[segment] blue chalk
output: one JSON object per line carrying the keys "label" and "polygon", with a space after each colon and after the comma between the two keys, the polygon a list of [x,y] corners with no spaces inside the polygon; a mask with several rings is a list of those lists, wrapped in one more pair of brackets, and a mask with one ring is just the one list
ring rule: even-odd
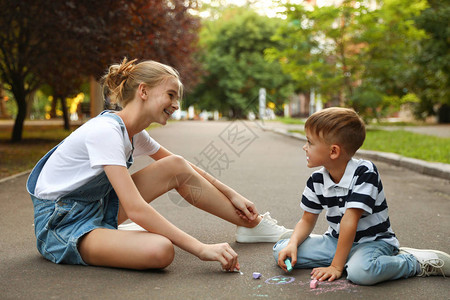
{"label": "blue chalk", "polygon": [[288,258],[283,262],[285,262],[287,269],[288,272],[291,272],[293,270],[290,259]]}

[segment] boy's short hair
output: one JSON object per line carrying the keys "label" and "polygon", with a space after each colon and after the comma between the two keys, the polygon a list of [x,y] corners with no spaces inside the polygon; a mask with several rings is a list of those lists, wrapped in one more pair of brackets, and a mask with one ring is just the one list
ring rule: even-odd
{"label": "boy's short hair", "polygon": [[365,139],[365,126],[364,122],[354,110],[346,108],[336,107],[333,107],[324,109],[313,114],[308,118],[305,124],[305,129],[330,144],[336,144],[340,146],[351,156],[361,147]]}

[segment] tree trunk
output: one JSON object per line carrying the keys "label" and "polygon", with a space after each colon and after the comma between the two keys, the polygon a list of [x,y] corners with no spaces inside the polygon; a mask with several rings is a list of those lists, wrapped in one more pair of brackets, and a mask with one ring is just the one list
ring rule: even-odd
{"label": "tree trunk", "polygon": [[62,108],[64,123],[64,129],[66,130],[70,130],[70,123],[69,114],[66,101],[66,97],[62,96],[58,97],[60,98]]}
{"label": "tree trunk", "polygon": [[18,112],[15,121],[12,133],[11,142],[19,142],[22,140],[22,136],[24,127],[24,122],[26,118],[27,112],[27,103],[28,95],[33,95],[35,90],[29,90],[25,89],[25,83],[23,78],[17,75],[16,80],[14,80],[11,85],[12,91],[18,108]]}
{"label": "tree trunk", "polygon": [[93,76],[91,76],[90,79],[90,116],[91,118],[96,116],[103,111],[104,107],[104,104],[102,90],[100,84],[97,82]]}
{"label": "tree trunk", "polygon": [[7,112],[5,101],[5,97],[0,95],[0,118],[8,118],[10,117]]}
{"label": "tree trunk", "polygon": [[51,103],[50,116],[50,118],[56,118],[56,114],[57,100],[59,100],[55,97],[57,96],[54,96]]}
{"label": "tree trunk", "polygon": [[14,124],[11,141],[14,142],[18,142],[22,140],[22,136],[24,124],[25,119],[27,110],[25,91],[22,92],[24,93],[14,93],[14,97],[15,97],[18,108],[18,113]]}
{"label": "tree trunk", "polygon": [[34,100],[35,92],[35,91],[28,93],[25,98],[26,106],[26,110],[25,119],[30,119],[31,114]]}

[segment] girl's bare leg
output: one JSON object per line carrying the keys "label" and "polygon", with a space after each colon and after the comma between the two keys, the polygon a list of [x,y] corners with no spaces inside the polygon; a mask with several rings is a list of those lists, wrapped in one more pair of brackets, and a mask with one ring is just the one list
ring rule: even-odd
{"label": "girl's bare leg", "polygon": [[164,268],[171,264],[174,258],[174,247],[170,240],[160,235],[147,232],[129,231],[114,230],[101,228],[93,230],[81,239],[78,248],[83,260],[90,265],[124,268],[135,269],[143,269]]}
{"label": "girl's bare leg", "polygon": [[[181,196],[193,205],[232,223],[240,226],[253,227],[259,223],[260,219],[249,222],[239,217],[230,201],[215,187],[194,170],[182,157],[173,155],[160,159],[131,176],[143,198],[148,202],[173,189],[177,189]],[[83,259],[87,264],[101,266],[137,269],[163,268],[167,266],[174,260],[174,247],[171,241],[163,236],[143,231],[127,231],[104,229],[95,229],[86,235],[80,240],[78,248]],[[123,208],[119,205],[118,224],[123,223],[128,218]]]}
{"label": "girl's bare leg", "polygon": [[[143,198],[148,202],[150,202],[165,193],[175,188],[185,200],[197,207],[232,223],[239,226],[252,227],[256,226],[260,220],[259,218],[251,222],[246,221],[237,215],[235,208],[226,196],[221,193],[218,189],[194,170],[184,158],[176,155],[172,155],[154,162],[145,168],[132,175],[133,180]],[[127,219],[126,213],[120,206],[119,213],[119,225]]]}

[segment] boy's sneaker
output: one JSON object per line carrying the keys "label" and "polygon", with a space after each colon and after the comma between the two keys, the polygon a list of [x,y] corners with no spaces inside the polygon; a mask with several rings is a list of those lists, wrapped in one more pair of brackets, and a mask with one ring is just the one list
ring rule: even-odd
{"label": "boy's sneaker", "polygon": [[421,269],[416,276],[422,277],[439,275],[446,276],[450,276],[450,255],[444,252],[436,250],[427,250],[417,249],[411,248],[401,247],[399,253],[400,254],[408,253],[413,255],[416,258],[420,265]]}
{"label": "boy's sneaker", "polygon": [[289,238],[292,234],[293,230],[291,229],[287,229],[283,226],[277,225],[277,220],[271,218],[270,214],[271,213],[267,212],[262,215],[262,220],[258,225],[253,228],[249,228],[238,226],[236,232],[236,241],[240,243],[246,243],[269,242],[276,242],[281,239]]}

